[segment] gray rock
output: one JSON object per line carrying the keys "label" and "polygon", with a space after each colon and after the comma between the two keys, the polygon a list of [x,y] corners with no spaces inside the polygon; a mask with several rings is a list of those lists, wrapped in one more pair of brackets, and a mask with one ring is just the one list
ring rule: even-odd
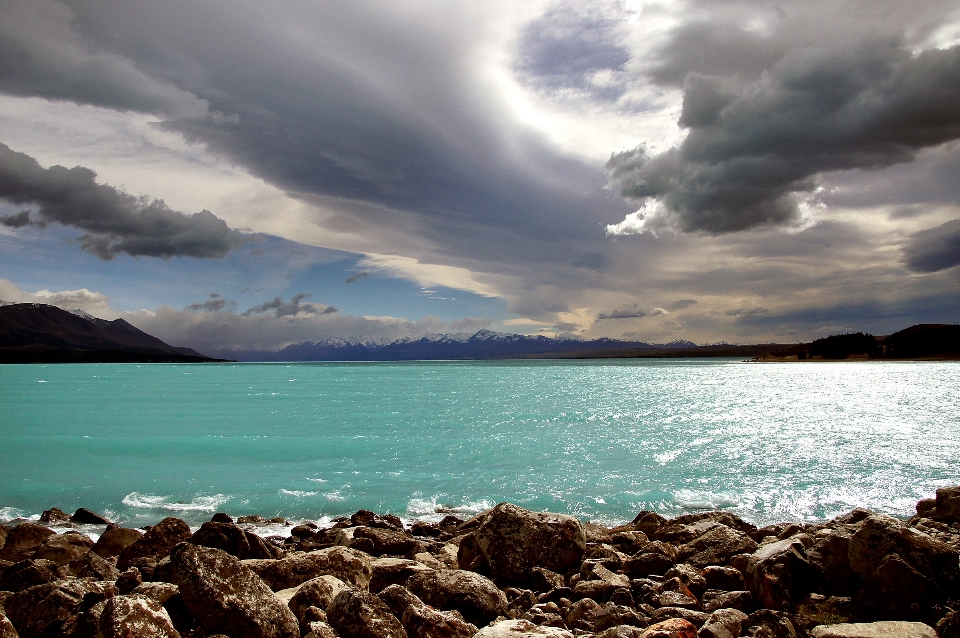
{"label": "gray rock", "polygon": [[148,597],[137,594],[117,596],[107,601],[100,615],[99,626],[104,638],[180,638],[179,632],[174,628],[171,618],[160,602]]}
{"label": "gray rock", "polygon": [[698,633],[699,638],[736,638],[740,635],[742,623],[747,619],[747,615],[740,610],[723,608],[714,611],[700,629]]}
{"label": "gray rock", "polygon": [[679,548],[678,561],[684,561],[696,567],[701,568],[711,565],[723,565],[734,555],[745,553],[752,553],[758,549],[759,545],[747,535],[724,525],[718,524],[702,535],[684,545]]}
{"label": "gray rock", "polygon": [[864,520],[849,542],[849,563],[854,572],[862,578],[866,578],[873,574],[887,555],[895,553],[918,572],[934,580],[943,588],[953,588],[960,578],[960,555],[957,550],[918,531],[891,517],[880,515],[873,515]]}
{"label": "gray rock", "polygon": [[557,514],[532,512],[508,503],[501,503],[493,509],[475,533],[476,542],[488,565],[493,576],[518,581],[528,580],[533,567],[541,567],[560,573],[579,566],[583,558],[586,546],[586,536],[582,523],[575,517]]}
{"label": "gray rock", "polygon": [[831,625],[823,625],[812,628],[811,633],[814,638],[937,638],[936,632],[929,626],[922,623],[898,621],[881,621],[872,623],[847,623]]}
{"label": "gray rock", "polygon": [[242,562],[256,573],[275,591],[290,588],[322,575],[331,575],[348,584],[361,589],[368,588],[372,574],[372,560],[369,555],[351,548],[337,546],[306,553],[294,553],[278,560],[253,559]]}
{"label": "gray rock", "polygon": [[179,588],[185,605],[207,633],[224,632],[233,638],[298,638],[300,633],[298,621],[291,610],[280,602],[262,580],[235,557],[218,549],[201,547],[182,542],[171,555],[175,583]]}
{"label": "gray rock", "polygon": [[138,530],[120,527],[110,527],[99,538],[91,551],[102,557],[107,557],[118,556],[125,549],[143,536]]}
{"label": "gray rock", "polygon": [[466,620],[478,626],[485,625],[499,616],[506,614],[507,598],[494,583],[482,575],[464,570],[438,570],[416,574],[407,581],[407,588],[427,604],[443,610],[455,609],[463,614]]}
{"label": "gray rock", "polygon": [[347,588],[340,592],[327,610],[330,625],[344,638],[407,638],[407,634],[401,622],[397,619],[384,602],[375,595],[368,592],[351,588]]}
{"label": "gray rock", "polygon": [[410,638],[470,638],[479,631],[476,626],[467,622],[457,613],[443,612],[437,611],[424,606],[409,605],[402,617],[402,623],[407,633]]}
{"label": "gray rock", "polygon": [[117,567],[120,571],[124,571],[131,566],[133,559],[148,558],[159,559],[169,554],[178,543],[188,540],[192,535],[189,526],[182,520],[172,517],[168,517],[152,527],[141,537],[121,551],[118,556]]}

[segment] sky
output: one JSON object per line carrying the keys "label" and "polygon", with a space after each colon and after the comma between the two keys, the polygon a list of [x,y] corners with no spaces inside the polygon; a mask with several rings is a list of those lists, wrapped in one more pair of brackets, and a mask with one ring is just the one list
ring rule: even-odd
{"label": "sky", "polygon": [[377,341],[476,330],[665,342],[787,343],[858,330],[883,335],[917,323],[958,323],[960,305],[960,6],[955,1],[681,0],[479,2],[394,0],[361,2],[184,0],[175,4],[110,0],[0,0],[0,300],[49,303],[110,319],[120,317],[174,345],[225,356],[236,350],[276,350],[292,343],[330,339]]}

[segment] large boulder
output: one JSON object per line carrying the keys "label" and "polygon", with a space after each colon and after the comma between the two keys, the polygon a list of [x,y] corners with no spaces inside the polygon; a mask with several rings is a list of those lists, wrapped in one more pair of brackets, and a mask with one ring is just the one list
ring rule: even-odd
{"label": "large boulder", "polygon": [[812,588],[813,574],[802,543],[794,538],[766,544],[749,557],[744,574],[745,583],[757,602],[764,608],[778,610],[789,606],[791,601],[799,599]]}
{"label": "large boulder", "polygon": [[944,522],[951,523],[960,522],[960,486],[939,488],[936,492],[935,518]]}
{"label": "large boulder", "polygon": [[354,528],[353,539],[367,539],[371,541],[373,550],[372,554],[376,556],[384,555],[403,556],[423,547],[420,541],[405,531],[386,528],[364,527]]}
{"label": "large boulder", "polygon": [[19,635],[13,625],[3,613],[0,613],[0,638],[19,638]]}
{"label": "large boulder", "polygon": [[479,626],[484,626],[499,616],[506,614],[507,602],[505,594],[489,579],[479,574],[464,570],[439,570],[420,573],[407,580],[407,588],[425,603],[434,607],[445,610],[455,609],[461,613],[467,621]]}
{"label": "large boulder", "polygon": [[174,628],[171,618],[160,602],[146,596],[136,594],[115,596],[107,602],[100,615],[99,628],[104,638],[180,638],[180,633]]}
{"label": "large boulder", "polygon": [[119,527],[109,527],[99,538],[92,550],[98,555],[105,558],[118,555],[125,549],[143,536],[141,532],[135,529]]}
{"label": "large boulder", "polygon": [[699,568],[703,568],[709,565],[723,565],[734,555],[755,552],[760,546],[752,539],[743,533],[721,524],[718,524],[707,532],[679,548],[678,561],[688,563]]}
{"label": "large boulder", "polygon": [[51,561],[30,559],[24,561],[20,561],[9,567],[0,574],[0,591],[19,592],[34,586],[54,582],[66,576],[61,568]]}
{"label": "large boulder", "polygon": [[407,634],[403,626],[386,604],[375,595],[368,592],[347,587],[337,595],[327,610],[329,622],[342,638],[407,638]]}
{"label": "large boulder", "polygon": [[223,632],[234,638],[298,638],[300,634],[298,621],[290,609],[281,603],[265,583],[235,557],[221,550],[184,543],[177,546],[171,556],[173,575],[185,605],[196,619],[201,628],[209,634]]}
{"label": "large boulder", "polygon": [[882,561],[875,572],[865,579],[863,585],[854,598],[858,619],[867,620],[902,620],[935,623],[940,614],[933,609],[944,601],[944,594],[934,581],[917,571],[897,554],[888,554]]}
{"label": "large boulder", "polygon": [[180,519],[172,517],[168,517],[152,527],[141,537],[121,551],[118,557],[117,567],[120,571],[124,571],[131,566],[132,561],[139,558],[148,558],[159,559],[170,554],[173,549],[178,543],[189,540],[192,534],[188,525]]}
{"label": "large boulder", "polygon": [[714,611],[700,629],[698,633],[699,638],[736,638],[740,636],[742,623],[746,620],[748,616],[740,610],[726,608]]}
{"label": "large boulder", "polygon": [[113,585],[78,579],[63,579],[55,582],[34,586],[13,595],[4,602],[5,612],[22,638],[38,638],[42,635],[49,636],[58,634],[60,627],[77,616],[84,606],[89,606],[116,595],[116,589]]}
{"label": "large boulder", "polygon": [[415,560],[396,558],[379,558],[372,561],[372,574],[369,586],[371,592],[376,593],[389,586],[395,584],[403,585],[411,576],[423,572],[433,571],[434,570]]}
{"label": "large boulder", "polygon": [[392,613],[398,618],[402,619],[407,609],[411,605],[418,608],[426,606],[421,599],[420,599],[405,587],[400,585],[390,585],[376,595],[390,608]]}
{"label": "large boulder", "polygon": [[109,525],[110,521],[98,514],[86,508],[78,508],[70,518],[70,522],[79,524],[98,525]]}
{"label": "large boulder", "polygon": [[68,563],[66,567],[67,571],[73,576],[103,581],[114,581],[119,577],[120,573],[111,562],[109,562],[92,551],[89,551],[81,557]]}
{"label": "large boulder", "polygon": [[308,607],[316,607],[325,611],[330,605],[339,593],[350,586],[333,576],[325,575],[307,581],[298,587],[296,591],[289,601],[288,606],[297,618],[302,623],[304,613]]}
{"label": "large boulder", "polygon": [[817,537],[813,546],[807,550],[807,557],[810,564],[815,573],[816,581],[823,594],[841,596],[851,596],[859,586],[860,578],[851,568],[849,559],[851,534],[847,529],[837,529],[824,536]]}
{"label": "large boulder", "polygon": [[559,514],[532,512],[508,503],[501,503],[491,510],[474,534],[477,546],[485,559],[492,575],[510,580],[523,581],[529,578],[532,568],[541,567],[560,573],[579,566],[583,558],[586,546],[586,535],[582,524],[577,518]]}
{"label": "large boulder", "polygon": [[55,532],[43,525],[30,522],[24,522],[12,528],[7,534],[5,542],[0,550],[0,560],[7,560],[15,562],[31,558],[37,547],[47,538],[55,534]]}
{"label": "large boulder", "polygon": [[915,570],[934,581],[947,592],[952,592],[960,582],[960,555],[957,550],[918,531],[891,517],[880,515],[872,515],[863,521],[851,538],[849,548],[850,567],[860,578],[868,578],[875,572],[885,557],[895,553]]}
{"label": "large boulder", "polygon": [[654,624],[645,629],[640,638],[697,638],[697,629],[693,624],[686,620],[679,618],[672,618]]}
{"label": "large boulder", "polygon": [[459,614],[455,613],[437,611],[425,606],[409,605],[402,617],[402,623],[409,638],[470,638],[479,631],[476,626],[465,621]]}
{"label": "large boulder", "polygon": [[87,536],[79,532],[71,530],[60,534],[55,534],[46,538],[37,548],[34,553],[34,558],[50,560],[59,565],[63,566],[82,557],[91,550],[94,544]]}
{"label": "large boulder", "polygon": [[922,623],[898,621],[880,621],[872,623],[846,623],[830,625],[822,625],[814,627],[810,633],[815,638],[938,638],[934,629]]}
{"label": "large boulder", "polygon": [[193,534],[189,540],[193,544],[222,550],[241,559],[275,559],[281,556],[282,550],[255,534],[230,523],[206,522]]}
{"label": "large boulder", "polygon": [[306,553],[293,553],[279,560],[255,559],[243,561],[245,565],[251,569],[275,591],[290,588],[322,575],[331,575],[348,584],[361,589],[368,589],[372,573],[372,560],[369,555],[348,547],[337,546]]}
{"label": "large boulder", "polygon": [[573,633],[565,629],[548,626],[539,626],[528,620],[519,619],[517,620],[504,620],[482,628],[475,634],[473,638],[573,638]]}

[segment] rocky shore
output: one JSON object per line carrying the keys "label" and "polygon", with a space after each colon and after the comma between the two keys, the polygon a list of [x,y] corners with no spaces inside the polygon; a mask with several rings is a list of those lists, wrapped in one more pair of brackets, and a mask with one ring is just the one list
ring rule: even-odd
{"label": "rocky shore", "polygon": [[[0,527],[0,638],[80,637],[381,638],[727,638],[869,638],[960,638],[960,487],[953,487],[917,504],[917,515],[906,522],[860,509],[816,525],[785,523],[758,528],[724,511],[667,518],[641,511],[632,522],[613,529],[565,515],[531,512],[505,502],[466,521],[450,515],[438,523],[416,523],[408,527],[397,517],[362,510],[324,530],[310,524],[294,526],[289,537],[261,538],[245,528],[255,520],[218,514],[194,532],[180,519],[168,518],[144,531],[120,527],[83,508],[71,516],[53,508],[37,521],[17,521]],[[69,526],[77,524],[106,526],[96,542]]]}

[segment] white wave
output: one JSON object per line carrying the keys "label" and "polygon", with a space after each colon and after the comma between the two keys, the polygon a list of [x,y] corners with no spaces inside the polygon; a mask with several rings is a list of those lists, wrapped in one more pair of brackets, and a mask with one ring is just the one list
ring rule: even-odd
{"label": "white wave", "polygon": [[675,494],[675,505],[681,508],[688,509],[694,509],[715,510],[727,508],[736,507],[740,505],[740,500],[735,494],[725,494],[695,491],[691,490],[678,490]]}
{"label": "white wave", "polygon": [[317,483],[328,483],[327,479],[306,477],[306,480]]}
{"label": "white wave", "polygon": [[133,492],[122,498],[122,503],[129,507],[148,509],[158,509],[172,511],[214,511],[229,500],[229,496],[222,494],[217,494],[209,496],[196,496],[190,502],[174,501],[172,496],[162,496]]}
{"label": "white wave", "polygon": [[458,504],[451,504],[444,493],[427,498],[413,498],[409,500],[406,510],[406,515],[415,520],[431,521],[435,522],[450,514],[454,514],[471,516],[495,506],[494,502],[486,499]]}
{"label": "white wave", "polygon": [[290,490],[281,488],[278,492],[280,495],[293,496],[299,498],[309,497],[312,496],[316,496],[320,492],[312,491]]}
{"label": "white wave", "polygon": [[678,449],[665,452],[654,456],[654,460],[661,465],[665,465],[679,457],[683,453],[683,449]]}
{"label": "white wave", "polygon": [[346,500],[346,499],[339,490],[327,493],[322,494],[328,501],[333,502],[342,502]]}
{"label": "white wave", "polygon": [[4,522],[20,518],[27,518],[27,512],[13,507],[4,507],[0,509],[0,521]]}

